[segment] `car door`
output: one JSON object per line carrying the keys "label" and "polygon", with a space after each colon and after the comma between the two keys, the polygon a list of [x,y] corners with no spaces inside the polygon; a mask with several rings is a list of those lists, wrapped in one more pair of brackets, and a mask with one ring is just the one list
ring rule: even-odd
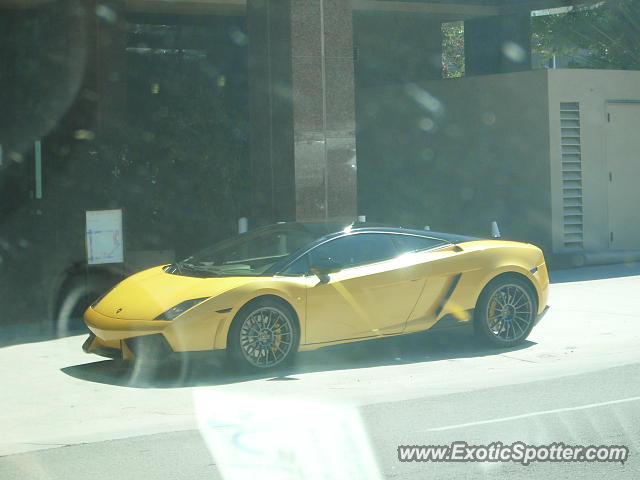
{"label": "car door", "polygon": [[307,343],[319,343],[387,334],[398,333],[404,329],[405,323],[422,290],[424,278],[407,276],[407,265],[398,258],[398,251],[389,233],[353,233],[329,241],[317,247],[308,254],[307,262],[311,265],[320,260],[329,258],[342,266],[341,270],[330,275],[327,283],[310,281],[307,291],[307,310],[306,333]]}

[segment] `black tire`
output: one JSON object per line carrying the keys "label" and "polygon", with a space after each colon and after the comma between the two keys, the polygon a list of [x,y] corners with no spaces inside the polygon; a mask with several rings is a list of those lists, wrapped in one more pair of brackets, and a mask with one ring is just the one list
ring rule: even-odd
{"label": "black tire", "polygon": [[285,366],[291,363],[297,351],[299,343],[299,328],[295,313],[287,303],[270,298],[260,298],[246,304],[236,315],[233,321],[229,332],[227,350],[231,367],[246,371],[258,372],[271,370]]}
{"label": "black tire", "polygon": [[54,329],[58,337],[72,335],[87,332],[83,317],[85,310],[99,297],[119,282],[122,278],[108,272],[97,272],[87,275],[77,269],[81,268],[76,265],[66,278],[58,287],[53,312]]}
{"label": "black tire", "polygon": [[487,285],[482,292],[477,302],[474,314],[474,325],[476,336],[485,342],[495,346],[504,347],[510,347],[521,343],[526,339],[534,325],[537,313],[537,297],[535,292],[525,280],[515,276],[508,275],[496,278]]}
{"label": "black tire", "polygon": [[64,293],[61,296],[61,300],[55,316],[55,326],[57,336],[62,337],[82,333],[87,331],[83,318],[84,312],[95,299],[106,289],[99,285],[85,282],[84,279],[79,279],[66,286]]}

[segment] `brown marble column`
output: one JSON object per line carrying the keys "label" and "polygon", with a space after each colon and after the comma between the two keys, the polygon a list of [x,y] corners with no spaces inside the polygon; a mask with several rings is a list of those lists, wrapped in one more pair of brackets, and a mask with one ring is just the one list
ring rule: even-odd
{"label": "brown marble column", "polygon": [[110,0],[106,1],[95,1],[94,36],[96,53],[94,66],[97,95],[97,126],[99,132],[105,132],[122,126],[125,121],[126,109],[126,20],[124,16],[124,2],[120,0]]}
{"label": "brown marble column", "polygon": [[356,215],[356,156],[352,13],[347,0],[247,0],[247,17],[249,37],[250,113],[250,144],[253,224],[284,220],[354,219]]}

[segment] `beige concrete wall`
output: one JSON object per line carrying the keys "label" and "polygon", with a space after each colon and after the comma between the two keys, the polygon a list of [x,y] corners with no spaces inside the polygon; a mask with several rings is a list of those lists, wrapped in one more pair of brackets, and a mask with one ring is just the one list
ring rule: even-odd
{"label": "beige concrete wall", "polygon": [[584,224],[583,229],[584,250],[601,251],[609,249],[608,192],[609,184],[606,154],[606,110],[608,101],[617,100],[640,100],[640,72],[630,71],[560,69],[548,71],[549,85],[549,124],[552,206],[553,226],[552,235],[554,252],[564,251],[563,238],[563,222],[561,172],[560,102],[580,102]]}
{"label": "beige concrete wall", "polygon": [[551,223],[547,74],[545,70],[426,82],[418,85],[402,85],[367,89],[358,93],[358,139],[359,211],[376,220],[429,225],[434,229],[488,236],[490,221],[497,220],[505,237],[532,242],[550,249]]}
{"label": "beige concrete wall", "polygon": [[460,186],[473,189],[475,193],[472,212],[488,226],[487,219],[498,220],[502,233],[507,237],[536,243],[546,247],[550,238],[550,178],[548,160],[548,130],[544,127],[548,116],[546,100],[547,96],[547,79],[545,71],[528,71],[515,73],[480,76],[425,84],[426,89],[443,103],[446,115],[445,128],[454,128],[460,135],[453,141],[446,135],[437,137],[435,148],[454,163],[460,161],[459,167],[477,173],[472,163],[481,162],[483,167],[479,175],[466,176],[467,185]]}

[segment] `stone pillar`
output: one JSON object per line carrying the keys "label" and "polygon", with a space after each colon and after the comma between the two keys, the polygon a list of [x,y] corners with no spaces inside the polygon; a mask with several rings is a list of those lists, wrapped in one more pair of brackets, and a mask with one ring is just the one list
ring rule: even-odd
{"label": "stone pillar", "polygon": [[356,213],[356,165],[352,14],[347,0],[247,0],[247,18],[249,37],[250,141],[252,203],[253,224],[285,220],[355,219]]}
{"label": "stone pillar", "polygon": [[465,76],[471,76],[531,70],[531,33],[530,12],[501,16],[478,18],[465,21]]}
{"label": "stone pillar", "polygon": [[111,0],[107,1],[95,1],[95,32],[95,78],[97,94],[97,128],[99,132],[105,132],[122,126],[126,120],[126,22],[122,0]]}

